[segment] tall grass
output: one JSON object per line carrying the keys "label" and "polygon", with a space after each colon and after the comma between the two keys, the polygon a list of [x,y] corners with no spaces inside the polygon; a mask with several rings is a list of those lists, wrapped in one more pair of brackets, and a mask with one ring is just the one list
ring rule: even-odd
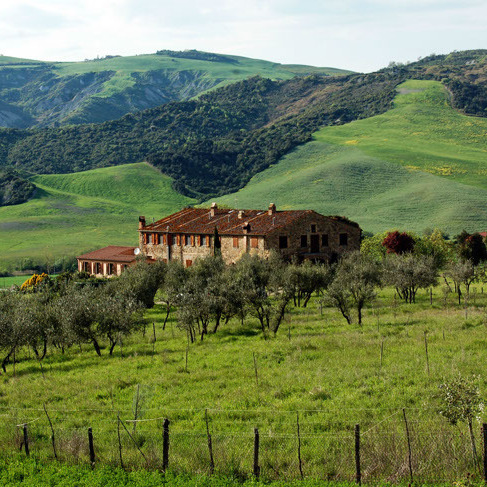
{"label": "tall grass", "polygon": [[[101,358],[86,344],[66,351],[52,350],[42,366],[24,350],[14,372],[11,365],[0,386],[0,407],[4,415],[0,432],[0,448],[7,453],[19,448],[22,423],[28,422],[32,454],[44,461],[53,459],[49,425],[41,404],[46,403],[56,434],[59,456],[66,462],[88,463],[87,428],[92,426],[99,464],[119,465],[117,413],[132,433],[134,398],[139,384],[140,408],[135,437],[145,459],[122,428],[122,452],[125,466],[155,468],[161,465],[162,443],[162,418],[170,418],[170,469],[175,473],[210,473],[205,414],[207,408],[217,474],[247,478],[252,470],[253,429],[258,426],[261,436],[261,466],[263,479],[299,478],[297,447],[297,416],[299,412],[303,471],[307,478],[354,479],[354,453],[353,430],[356,423],[362,427],[362,464],[364,480],[404,481],[408,479],[407,446],[402,411],[405,407],[410,426],[414,473],[418,481],[460,480],[471,474],[479,478],[472,460],[467,425],[450,426],[439,414],[438,385],[458,374],[481,374],[481,392],[485,396],[487,380],[480,366],[486,359],[484,309],[487,297],[477,285],[474,305],[472,294],[465,320],[465,309],[440,287],[435,289],[433,307],[429,303],[429,294],[423,291],[414,305],[397,303],[390,288],[382,291],[376,304],[366,310],[364,327],[348,326],[335,309],[323,308],[315,297],[307,309],[293,308],[277,337],[264,341],[254,320],[233,321],[216,333],[188,348],[186,335],[177,328],[174,315],[163,332],[161,325],[164,313],[159,304],[146,314],[147,328],[126,341],[111,358],[105,349]],[[427,370],[424,345],[424,331],[428,331],[430,374]],[[152,322],[156,323],[156,343],[152,343]],[[481,417],[474,428],[479,442]],[[255,379],[254,355],[258,371],[258,385]],[[384,353],[381,367],[380,350],[382,341]]]}

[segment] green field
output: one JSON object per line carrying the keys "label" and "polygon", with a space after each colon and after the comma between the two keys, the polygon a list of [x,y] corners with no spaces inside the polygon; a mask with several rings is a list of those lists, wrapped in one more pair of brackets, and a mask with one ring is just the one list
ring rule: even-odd
{"label": "green field", "polygon": [[[170,468],[173,473],[209,474],[209,462],[205,420],[205,408],[212,437],[216,474],[249,478],[252,466],[253,427],[258,427],[261,435],[260,463],[264,480],[300,478],[297,450],[297,412],[299,416],[303,475],[307,478],[353,480],[355,471],[353,433],[355,423],[362,427],[362,463],[364,480],[407,481],[409,476],[403,414],[405,408],[411,430],[412,463],[417,481],[461,480],[474,473],[467,425],[450,426],[439,414],[438,385],[458,375],[478,374],[481,393],[485,398],[487,379],[480,366],[487,358],[484,321],[487,296],[477,284],[468,304],[468,317],[452,293],[445,296],[441,287],[434,289],[432,307],[427,292],[418,293],[418,304],[404,305],[394,299],[392,289],[383,290],[374,306],[365,310],[363,327],[348,325],[336,310],[324,307],[314,297],[307,308],[292,308],[277,336],[264,341],[257,322],[249,316],[242,325],[237,318],[221,328],[218,333],[188,347],[186,333],[178,328],[173,314],[166,329],[162,330],[163,309],[158,305],[145,316],[148,327],[125,340],[122,352],[118,346],[111,357],[105,347],[100,358],[90,345],[74,346],[64,353],[53,348],[41,366],[27,350],[19,351],[15,371],[10,363],[0,383],[0,406],[3,418],[0,430],[0,449],[7,455],[17,456],[21,430],[15,425],[29,423],[31,455],[45,463],[53,458],[48,420],[41,405],[45,403],[55,430],[58,454],[62,462],[88,464],[86,432],[92,426],[98,464],[114,466],[120,465],[117,435],[117,413],[125,422],[145,457],[137,449],[122,428],[123,461],[126,466],[160,468],[162,443],[162,418],[170,418]],[[131,421],[139,385],[139,421],[135,434]],[[480,446],[480,422],[487,420],[485,411],[473,426]],[[428,364],[425,355],[425,330],[428,338]],[[153,321],[157,340],[153,344]]]}
{"label": "green field", "polygon": [[339,126],[326,127],[315,133],[313,141],[288,154],[276,165],[257,175],[240,192],[219,198],[220,202],[230,206],[237,204],[240,208],[265,208],[271,200],[281,209],[300,208],[311,208],[325,214],[345,215],[359,222],[364,230],[376,232],[396,227],[417,231],[436,226],[454,234],[464,229],[470,231],[483,231],[487,226],[487,212],[484,201],[487,196],[487,120],[462,115],[448,106],[446,92],[440,83],[431,81],[408,81],[401,85],[393,109],[381,115]]}
{"label": "green field", "polygon": [[0,277],[0,289],[7,289],[14,285],[20,286],[32,275],[28,274],[30,275],[11,276],[7,277]]}
{"label": "green field", "polygon": [[174,191],[171,186],[171,179],[145,163],[92,170],[80,173],[60,175],[38,175],[31,177],[38,188],[33,199],[21,205],[0,207],[0,267],[17,266],[24,259],[28,258],[36,262],[52,264],[54,260],[75,255],[107,245],[137,245],[138,239],[137,229],[139,215],[157,219],[180,209],[193,201]]}

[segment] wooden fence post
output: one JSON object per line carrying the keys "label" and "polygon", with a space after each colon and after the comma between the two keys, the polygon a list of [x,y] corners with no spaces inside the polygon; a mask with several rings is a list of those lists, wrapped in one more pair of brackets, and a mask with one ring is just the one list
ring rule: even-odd
{"label": "wooden fence post", "polygon": [[162,468],[165,473],[166,471],[168,466],[169,460],[169,427],[170,421],[166,418],[165,420],[164,418],[163,429],[163,463]]}
{"label": "wooden fence post", "polygon": [[405,425],[406,433],[408,448],[408,460],[410,476],[410,480],[411,484],[413,483],[413,479],[412,460],[412,455],[409,429],[405,408],[403,408],[403,414]]}
{"label": "wooden fence post", "polygon": [[90,426],[88,429],[89,454],[90,456],[90,463],[92,468],[94,468],[95,464],[95,454],[94,449],[93,434],[92,429]]}
{"label": "wooden fence post", "polygon": [[483,447],[483,460],[484,480],[487,484],[487,424],[483,423],[482,427]]}
{"label": "wooden fence post", "polygon": [[260,475],[259,456],[259,445],[260,441],[258,428],[254,428],[254,451],[253,468],[253,472],[254,476],[258,479]]}
{"label": "wooden fence post", "polygon": [[209,429],[208,411],[209,410],[205,409],[205,418],[207,434],[207,439],[209,452],[210,462],[210,474],[213,475],[214,471],[214,461],[212,445],[212,438]]}
{"label": "wooden fence post", "polygon": [[30,454],[29,445],[28,432],[27,428],[27,424],[24,423],[23,426],[23,439],[25,452],[26,456],[29,456]]}
{"label": "wooden fence post", "polygon": [[427,336],[427,332],[425,329],[424,334],[424,340],[425,348],[426,360],[427,370],[428,376],[430,373],[429,360],[428,349]]}
{"label": "wooden fence post", "polygon": [[301,478],[302,479],[304,479],[303,471],[302,467],[301,448],[300,424],[299,421],[299,412],[297,412],[297,429],[298,449],[298,458],[299,470]]}
{"label": "wooden fence post", "polygon": [[361,472],[360,451],[360,428],[359,424],[355,424],[355,452],[356,474],[356,483],[360,485],[361,483]]}

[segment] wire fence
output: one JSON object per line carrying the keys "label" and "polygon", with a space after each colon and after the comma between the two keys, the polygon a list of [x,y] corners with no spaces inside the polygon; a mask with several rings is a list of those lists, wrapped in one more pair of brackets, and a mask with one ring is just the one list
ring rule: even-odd
{"label": "wire fence", "polygon": [[466,424],[451,425],[433,410],[415,409],[350,410],[349,418],[336,420],[336,411],[322,410],[279,411],[273,410],[229,410],[213,409],[199,410],[177,409],[133,411],[95,410],[66,410],[45,408],[1,409],[0,447],[5,453],[17,451],[40,459],[78,464],[115,465],[130,469],[139,468],[170,470],[175,473],[232,475],[244,479],[254,475],[265,480],[310,478],[330,480],[365,481],[443,481],[448,482],[469,478],[485,478],[486,452],[485,433],[477,423],[472,439]]}

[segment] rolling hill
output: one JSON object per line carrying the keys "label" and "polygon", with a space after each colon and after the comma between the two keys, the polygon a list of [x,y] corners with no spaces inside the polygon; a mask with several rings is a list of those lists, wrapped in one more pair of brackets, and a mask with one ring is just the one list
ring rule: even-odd
{"label": "rolling hill", "polygon": [[64,175],[39,175],[32,178],[37,187],[36,195],[26,203],[20,205],[0,207],[0,269],[26,267],[26,260],[51,265],[57,260],[110,244],[137,245],[137,223],[139,214],[151,219],[176,211],[194,201],[172,190],[171,179],[147,164],[141,163]]}
{"label": "rolling hill", "polygon": [[222,55],[195,51],[165,51],[154,54],[131,56],[112,56],[80,62],[58,62],[54,63],[0,56],[0,126],[16,128],[55,126],[61,125],[100,122],[116,119],[128,113],[150,108],[173,101],[186,100],[210,89],[257,75],[272,79],[290,79],[295,76],[303,76],[311,74],[330,75],[351,73],[340,69],[295,65],[287,65],[237,56]]}
{"label": "rolling hill", "polygon": [[279,163],[258,174],[240,191],[217,199],[221,203],[242,208],[264,208],[272,200],[280,208],[311,208],[326,214],[343,214],[360,223],[364,230],[376,232],[396,227],[418,231],[436,226],[450,233],[458,233],[463,229],[478,231],[487,229],[487,138],[487,119],[465,116],[451,108],[448,99],[449,95],[439,82],[410,80],[400,85],[392,109],[383,114],[343,125],[323,128],[315,133],[311,142],[301,146],[281,159]]}

